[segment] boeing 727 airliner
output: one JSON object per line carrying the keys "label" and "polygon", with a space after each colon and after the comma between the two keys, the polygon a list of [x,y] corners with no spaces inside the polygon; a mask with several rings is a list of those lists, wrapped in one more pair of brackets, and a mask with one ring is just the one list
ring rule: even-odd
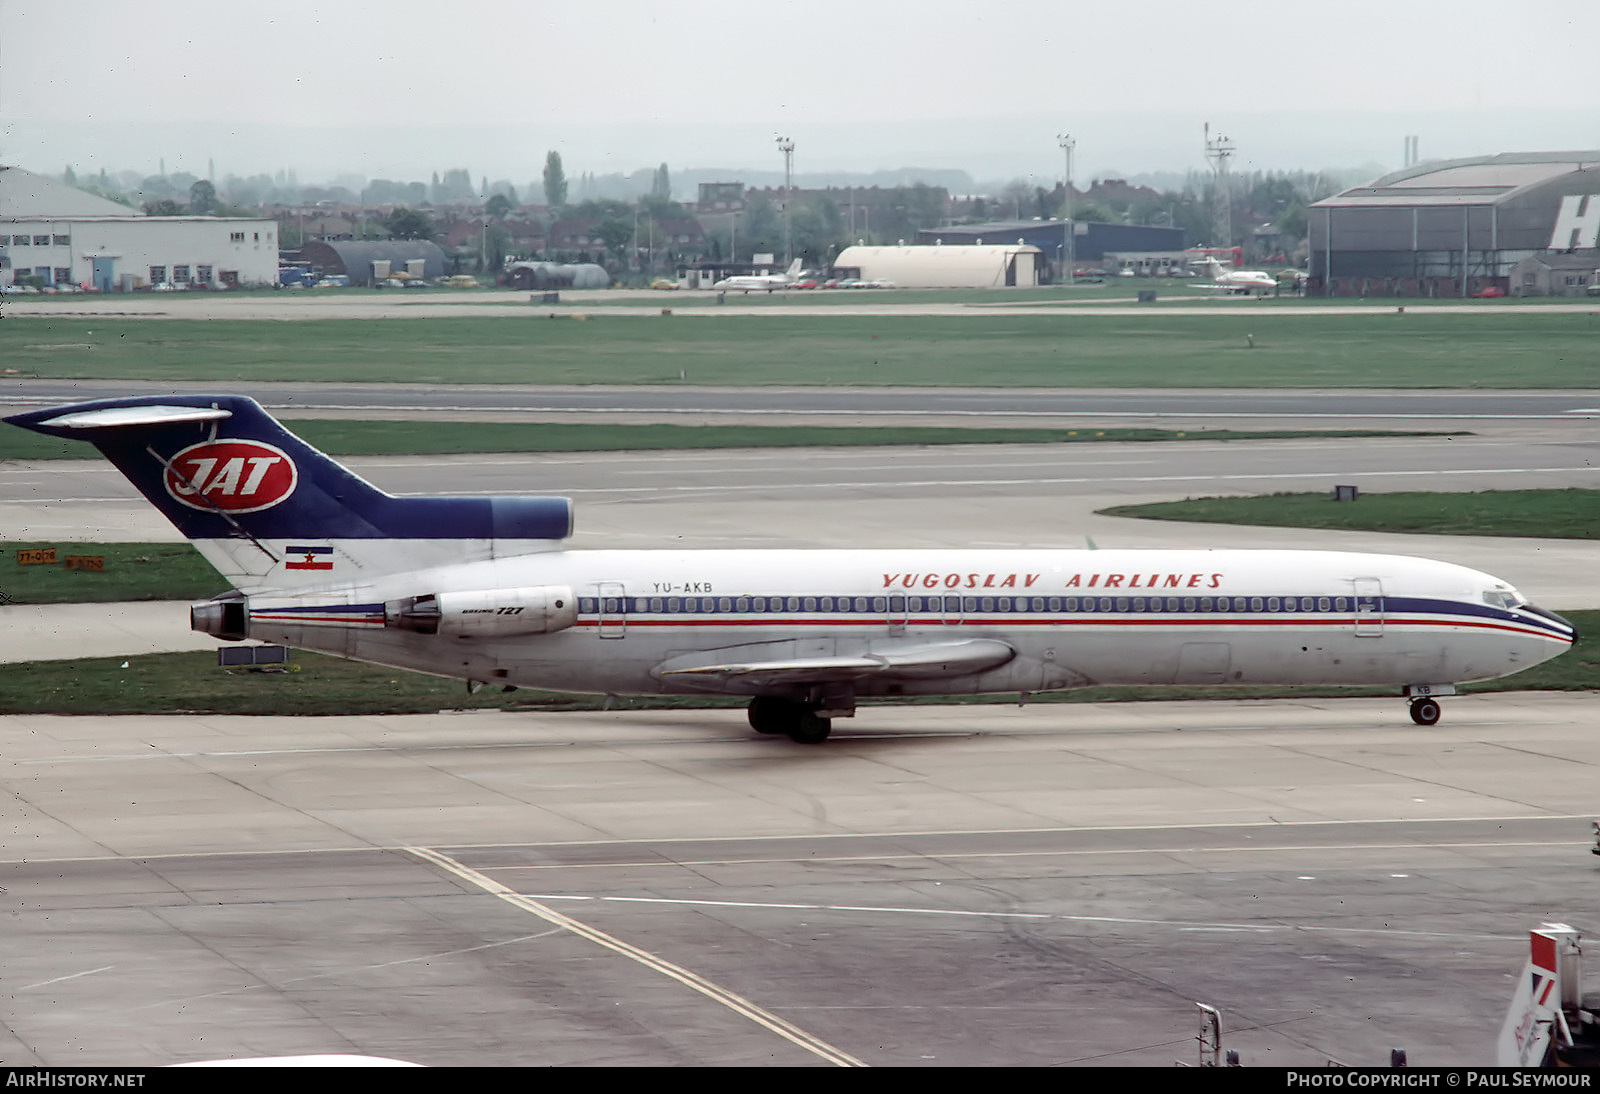
{"label": "boeing 727 airliner", "polygon": [[571,503],[560,497],[399,498],[384,493],[285,430],[251,399],[235,396],[176,395],[105,400],[24,413],[5,420],[48,435],[90,440],[234,586],[234,591],[191,607],[192,628],[226,641],[262,640],[482,683],[608,694],[717,694],[749,696],[749,722],[756,731],[817,743],[865,697],[1037,692],[1095,684],[1386,684],[1409,698],[1412,719],[1430,726],[1458,682],[1504,676],[1557,656],[1574,642],[1574,628],[1493,576],[1456,565],[1410,557],[1313,551],[1155,550],[571,550]]}

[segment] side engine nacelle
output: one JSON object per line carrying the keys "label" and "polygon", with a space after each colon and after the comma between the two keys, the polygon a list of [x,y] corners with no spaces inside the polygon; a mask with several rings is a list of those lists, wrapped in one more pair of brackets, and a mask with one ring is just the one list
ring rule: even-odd
{"label": "side engine nacelle", "polygon": [[466,591],[423,595],[388,603],[385,607],[385,625],[424,634],[435,634],[462,638],[497,637],[555,632],[575,625],[577,617],[576,600],[568,586],[538,586]]}

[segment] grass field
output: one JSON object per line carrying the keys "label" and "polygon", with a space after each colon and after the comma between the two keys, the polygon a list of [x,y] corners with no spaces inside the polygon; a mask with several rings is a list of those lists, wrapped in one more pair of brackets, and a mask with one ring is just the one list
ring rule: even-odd
{"label": "grass field", "polygon": [[[427,713],[455,709],[549,710],[602,708],[603,697],[520,690],[509,693],[487,687],[469,696],[463,682],[295,651],[292,671],[281,673],[231,672],[217,668],[215,654],[200,652],[0,665],[0,714],[122,715],[194,713],[242,715],[327,715]],[[1568,613],[1581,635],[1574,649],[1556,659],[1502,680],[1462,686],[1464,692],[1523,690],[1600,690],[1600,612]],[[1323,687],[1232,687],[1137,687],[1089,688],[1031,696],[1029,702],[1067,702],[1378,695],[1395,695],[1392,689]],[[613,708],[739,708],[745,701],[727,696],[615,699]],[[743,716],[732,709],[709,717],[721,724],[743,725]],[[979,701],[1014,702],[1016,697],[989,696]],[[1397,722],[1405,717],[1400,699],[1395,697]],[[863,724],[870,724],[870,709],[863,709]],[[928,700],[946,704],[960,699]]]}
{"label": "grass field", "polygon": [[[919,427],[716,426],[407,421],[361,421],[337,419],[303,419],[292,422],[293,431],[312,445],[333,456],[414,455],[751,448],[976,444],[1090,443],[1116,441],[1218,441],[1345,437],[1443,436],[1449,434],[1375,430],[1273,431],[1118,429],[1078,429]],[[54,437],[14,428],[0,429],[0,459],[96,459],[97,454],[87,442]]]}
{"label": "grass field", "polygon": [[1586,539],[1600,539],[1600,490],[1566,489],[1440,493],[1407,492],[1363,494],[1353,502],[1337,502],[1327,493],[1291,493],[1254,497],[1216,497],[1100,509],[1106,515],[1193,522],[1429,534]]}
{"label": "grass field", "polygon": [[540,317],[208,322],[114,317],[13,317],[0,324],[0,360],[19,377],[216,381],[276,380],[453,384],[619,384],[1108,387],[1235,387],[1582,388],[1600,385],[1600,314],[1554,314],[1534,308],[1489,309],[1463,316],[1405,314],[1287,315],[1222,309],[1211,315],[1179,316],[1148,311],[1121,315],[814,316],[622,317]]}

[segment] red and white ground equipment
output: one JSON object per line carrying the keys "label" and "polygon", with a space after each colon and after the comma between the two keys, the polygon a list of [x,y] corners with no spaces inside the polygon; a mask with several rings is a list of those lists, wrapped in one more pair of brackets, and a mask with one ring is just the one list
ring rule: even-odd
{"label": "red and white ground equipment", "polygon": [[1585,997],[1582,991],[1580,933],[1566,924],[1546,923],[1530,932],[1530,957],[1522,973],[1499,1038],[1495,1063],[1505,1067],[1592,1067],[1600,1063],[1600,993]]}

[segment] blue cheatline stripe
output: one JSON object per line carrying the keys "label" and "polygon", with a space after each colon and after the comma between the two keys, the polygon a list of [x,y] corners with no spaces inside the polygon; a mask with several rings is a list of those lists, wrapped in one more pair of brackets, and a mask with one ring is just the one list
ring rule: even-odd
{"label": "blue cheatline stripe", "polygon": [[[958,613],[966,625],[1081,625],[1315,627],[1350,627],[1358,622],[1387,626],[1457,626],[1505,630],[1572,642],[1572,632],[1551,621],[1487,605],[1435,598],[1386,597],[1380,607],[1349,594],[1345,596],[1243,597],[940,597],[828,596],[648,597],[582,597],[579,602],[579,614],[614,621],[624,616],[635,625],[701,625],[691,621],[714,616],[720,625],[878,626],[887,621],[911,625],[935,625]],[[1283,607],[1291,599],[1298,605],[1309,601],[1320,606],[1311,610]],[[1179,608],[1166,607],[1166,601],[1178,601]]]}

